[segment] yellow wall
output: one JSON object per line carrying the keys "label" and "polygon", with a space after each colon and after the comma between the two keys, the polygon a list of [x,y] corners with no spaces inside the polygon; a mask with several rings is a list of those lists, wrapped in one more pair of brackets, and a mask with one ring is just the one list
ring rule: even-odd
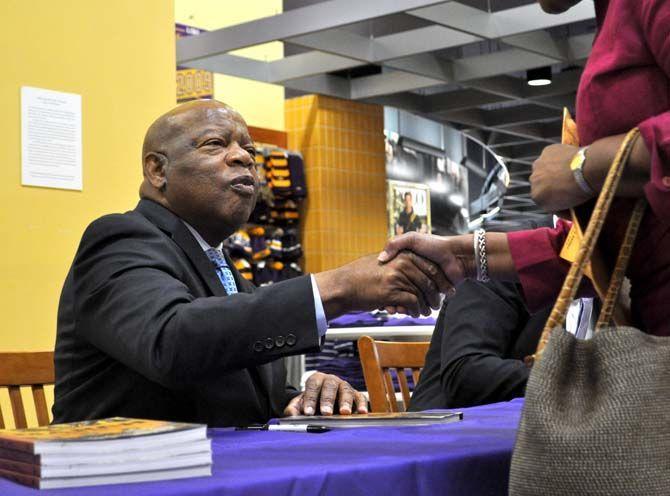
{"label": "yellow wall", "polygon": [[[0,268],[0,295],[2,322],[0,329],[0,351],[52,349],[55,337],[57,304],[61,287],[84,228],[93,219],[103,214],[131,209],[136,204],[141,176],[141,143],[145,130],[154,118],[175,104],[173,0],[39,0],[28,2],[21,0],[4,0],[0,3],[2,76],[0,80],[0,164],[1,237]],[[23,85],[81,94],[83,114],[83,192],[21,186],[20,129],[20,89]]]}
{"label": "yellow wall", "polygon": [[[232,106],[240,112],[249,125],[280,130],[284,130],[284,92],[283,87],[215,73],[214,80],[214,97]],[[212,30],[252,20],[277,14],[282,12],[282,0],[246,0],[238,4],[238,8],[230,8],[237,2],[216,0],[174,0],[176,22],[208,30]],[[282,42],[273,42],[232,52],[233,54],[265,61],[270,61],[282,58],[283,52]]]}
{"label": "yellow wall", "polygon": [[300,150],[304,157],[308,196],[304,211],[302,241],[305,253],[306,272],[317,272],[337,267],[361,256],[378,252],[384,245],[387,235],[385,188],[386,181],[383,127],[383,108],[380,106],[315,95],[306,96],[285,100],[289,148]]}

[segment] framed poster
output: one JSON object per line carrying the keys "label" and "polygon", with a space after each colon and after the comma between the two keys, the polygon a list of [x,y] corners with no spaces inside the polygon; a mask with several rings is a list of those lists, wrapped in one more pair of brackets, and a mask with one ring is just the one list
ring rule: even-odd
{"label": "framed poster", "polygon": [[425,233],[431,233],[430,196],[430,189],[426,184],[393,180],[387,180],[387,208],[389,219],[389,227],[388,232],[390,237],[413,231]]}

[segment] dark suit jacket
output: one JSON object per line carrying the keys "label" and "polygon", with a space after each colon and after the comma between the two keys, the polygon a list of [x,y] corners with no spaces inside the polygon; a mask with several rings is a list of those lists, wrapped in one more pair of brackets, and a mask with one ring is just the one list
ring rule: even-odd
{"label": "dark suit jacket", "polygon": [[62,422],[118,416],[201,422],[217,426],[263,422],[279,414],[297,391],[286,384],[286,373],[282,357],[318,350],[319,344],[310,276],[305,276],[257,289],[241,277],[230,263],[240,294],[227,296],[210,261],[183,222],[168,210],[152,201],[142,200],[134,211],[102,217],[93,222],[85,232],[62,291],[59,307],[55,358],[56,374],[54,422]]}
{"label": "dark suit jacket", "polygon": [[442,308],[426,357],[426,362],[411,400],[410,410],[415,411],[430,409],[466,407],[507,400],[524,395],[529,370],[522,361],[525,356],[534,353],[542,330],[550,312],[550,307],[531,316],[527,311],[522,294],[517,286],[511,283],[466,281],[459,286],[455,296]]}

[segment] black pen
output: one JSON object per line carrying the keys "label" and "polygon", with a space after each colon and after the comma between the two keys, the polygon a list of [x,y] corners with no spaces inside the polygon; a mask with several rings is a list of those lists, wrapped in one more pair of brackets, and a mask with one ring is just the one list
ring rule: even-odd
{"label": "black pen", "polygon": [[259,424],[255,425],[251,425],[242,427],[237,427],[236,430],[263,430],[274,431],[293,432],[324,433],[330,431],[330,428],[320,425],[296,425],[274,424]]}

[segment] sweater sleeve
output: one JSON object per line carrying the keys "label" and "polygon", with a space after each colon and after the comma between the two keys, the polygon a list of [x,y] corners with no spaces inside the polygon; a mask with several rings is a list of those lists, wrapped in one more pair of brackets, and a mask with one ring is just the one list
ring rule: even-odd
{"label": "sweater sleeve", "polygon": [[510,250],[522,287],[526,303],[531,313],[535,312],[548,305],[556,298],[569,268],[569,263],[560,257],[560,252],[570,228],[570,223],[560,219],[556,227],[512,232],[507,235]]}
{"label": "sweater sleeve", "polygon": [[[649,118],[639,124],[641,135],[651,155],[651,161],[650,180],[645,187],[645,193],[651,208],[660,221],[666,224],[670,223],[670,110]],[[665,90],[670,86],[670,3],[665,0],[644,0],[640,10],[640,28],[645,38],[646,43],[656,62],[668,78]]]}

